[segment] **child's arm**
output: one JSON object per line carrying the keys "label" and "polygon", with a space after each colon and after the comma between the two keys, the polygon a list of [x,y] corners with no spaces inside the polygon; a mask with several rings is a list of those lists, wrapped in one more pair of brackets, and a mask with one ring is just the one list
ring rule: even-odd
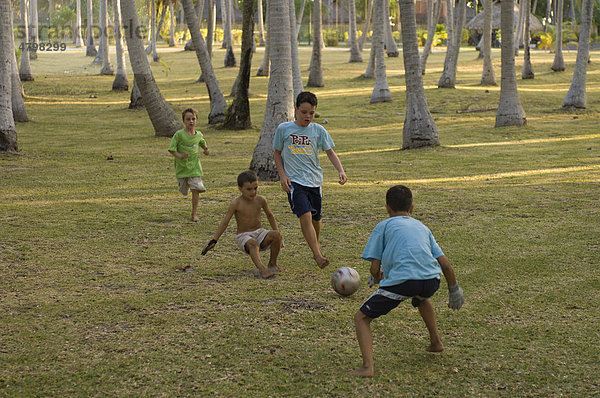
{"label": "child's arm", "polygon": [[330,161],[339,173],[339,184],[344,185],[347,181],[347,176],[339,159],[339,158],[333,149],[328,149],[326,153]]}
{"label": "child's arm", "polygon": [[180,159],[184,159],[188,157],[190,155],[187,152],[181,153],[175,151],[169,150],[169,154],[170,153],[175,157],[179,158]]}
{"label": "child's arm", "polygon": [[446,256],[443,255],[439,257],[438,256],[437,260],[442,269],[442,271],[447,282],[449,291],[449,302],[448,306],[453,309],[460,309],[465,300],[462,288],[458,285],[453,267],[449,261]]}
{"label": "child's arm", "polygon": [[268,206],[266,199],[263,198],[263,209],[268,220],[272,230],[278,230],[278,226],[275,218],[273,214]]}
{"label": "child's arm", "polygon": [[204,255],[215,246],[219,239],[226,229],[230,220],[235,212],[237,207],[237,203],[234,199],[231,203],[229,208],[212,239],[206,244],[201,254]]}
{"label": "child's arm", "polygon": [[210,153],[208,146],[206,144],[200,147],[204,150],[203,151],[204,155],[209,155]]}
{"label": "child's arm", "polygon": [[290,192],[291,182],[289,178],[285,172],[281,151],[277,150],[274,150],[274,161],[280,178],[280,182],[282,187],[284,191],[288,193]]}

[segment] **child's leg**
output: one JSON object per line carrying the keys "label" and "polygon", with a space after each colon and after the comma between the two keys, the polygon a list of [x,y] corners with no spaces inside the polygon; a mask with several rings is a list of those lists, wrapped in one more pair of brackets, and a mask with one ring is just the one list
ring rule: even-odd
{"label": "child's leg", "polygon": [[261,243],[261,249],[266,249],[264,248],[270,247],[270,259],[268,265],[268,269],[275,269],[279,271],[282,269],[277,265],[277,260],[279,253],[281,249],[282,237],[280,231],[270,230],[264,240]]}
{"label": "child's leg", "polygon": [[353,376],[372,377],[374,373],[373,350],[372,335],[370,325],[372,318],[367,316],[359,310],[354,317],[357,338],[361,352],[363,361],[363,366],[348,373],[348,374]]}
{"label": "child's leg", "polygon": [[260,259],[260,254],[259,250],[260,248],[258,243],[255,239],[251,239],[244,245],[249,254],[253,262],[258,269],[259,273],[262,278],[268,278],[275,275],[275,271],[267,269]]}
{"label": "child's leg", "polygon": [[197,212],[199,200],[199,193],[201,193],[197,190],[191,190],[192,194],[192,221],[197,222],[201,221],[197,215]]}
{"label": "child's leg", "polygon": [[315,230],[317,242],[319,241],[321,231],[322,221],[323,220],[317,220],[319,221],[313,220],[312,219],[312,223]]}
{"label": "child's leg", "polygon": [[435,314],[433,306],[430,299],[426,299],[420,304],[418,308],[421,315],[424,321],[429,332],[430,340],[430,344],[426,351],[435,352],[440,352],[444,350],[444,348],[437,328]]}
{"label": "child's leg", "polygon": [[312,216],[310,212],[307,212],[299,217],[302,231],[305,239],[313,253],[314,258],[320,268],[324,268],[330,263],[329,260],[322,255],[315,228],[313,224]]}

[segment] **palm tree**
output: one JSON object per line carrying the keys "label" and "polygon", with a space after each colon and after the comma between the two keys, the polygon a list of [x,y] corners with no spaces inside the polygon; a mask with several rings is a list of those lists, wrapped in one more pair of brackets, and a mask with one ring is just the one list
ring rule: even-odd
{"label": "palm tree", "polygon": [[126,26],[129,30],[125,33],[131,66],[133,70],[135,81],[142,95],[145,107],[154,128],[156,136],[172,136],[175,132],[183,127],[182,123],[171,107],[165,100],[160,91],[153,76],[143,45],[142,38],[139,33],[141,28],[138,18],[135,0],[121,0],[121,12],[123,20],[130,22]]}
{"label": "palm tree", "polygon": [[370,103],[387,102],[393,100],[389,88],[386,75],[386,69],[384,51],[384,25],[389,24],[389,20],[386,22],[384,8],[388,6],[387,0],[375,0],[374,12],[375,16],[373,23],[374,30],[372,40],[372,44],[375,54],[375,69],[376,81],[371,96]]}
{"label": "palm tree", "polygon": [[483,61],[483,67],[481,80],[481,84],[485,86],[486,85],[496,86],[497,84],[495,77],[492,61],[491,52],[491,40],[492,24],[493,0],[483,0],[484,15],[483,34],[481,46],[481,50]]}
{"label": "palm tree", "polygon": [[439,145],[438,131],[428,106],[423,85],[423,79],[419,65],[419,43],[417,39],[417,26],[415,14],[415,3],[411,0],[399,0],[400,12],[400,23],[402,35],[402,41],[406,87],[406,115],[402,132],[402,149],[408,149]]}
{"label": "palm tree", "polygon": [[291,70],[291,64],[289,4],[288,0],[270,0],[268,7],[268,23],[267,40],[270,41],[272,66],[269,80],[268,93],[264,119],[259,139],[254,151],[250,168],[256,172],[261,180],[275,181],[279,178],[273,158],[273,139],[276,128],[280,123],[292,120],[294,115],[293,94],[293,86]]}
{"label": "palm tree", "polygon": [[555,55],[551,69],[556,72],[565,70],[564,59],[562,49],[562,39],[563,35],[562,33],[563,11],[563,0],[556,0],[556,16],[555,25],[556,29],[555,50]]}
{"label": "palm tree", "polygon": [[93,31],[93,11],[92,0],[87,0],[87,17],[86,50],[86,56],[96,57],[97,51],[94,44]]}
{"label": "palm tree", "polygon": [[102,75],[113,75],[114,71],[110,62],[109,53],[109,46],[108,23],[108,19],[107,0],[101,0],[101,10],[100,29],[101,33],[100,38],[101,42],[102,60],[103,64],[100,73]]}
{"label": "palm tree", "polygon": [[83,41],[81,31],[81,0],[77,0],[76,3],[76,33],[75,31],[76,39],[76,47],[82,47],[83,45]]}
{"label": "palm tree", "polygon": [[290,31],[292,62],[292,74],[293,80],[294,94],[293,98],[296,98],[299,93],[303,91],[302,77],[300,69],[298,49],[298,44],[296,28],[296,18],[295,11],[294,0],[289,0]]}
{"label": "palm tree", "polygon": [[429,111],[425,96],[421,72],[419,64],[419,54],[416,25],[415,6],[413,0],[399,0],[401,23],[401,33],[402,37],[406,87],[406,114],[403,129],[403,149],[408,149],[439,145],[438,129]]}
{"label": "palm tree", "polygon": [[420,62],[421,72],[424,76],[426,72],[426,67],[428,56],[430,55],[432,46],[436,31],[437,23],[439,19],[440,14],[441,10],[441,0],[427,0],[427,36],[425,44],[421,54]]}
{"label": "palm tree", "polygon": [[367,7],[366,6],[365,15],[365,21],[362,33],[358,40],[359,48],[360,51],[362,51],[364,47],[364,44],[368,35],[369,27],[372,15],[374,0],[370,0]]}
{"label": "palm tree", "polygon": [[129,83],[126,70],[124,50],[123,49],[122,27],[120,7],[120,0],[113,0],[114,12],[114,28],[115,42],[117,65],[117,69],[114,81],[113,82],[112,89],[118,91],[127,91],[129,87]]}
{"label": "palm tree", "polygon": [[499,103],[496,115],[496,120],[495,127],[512,126],[522,126],[526,124],[526,117],[518,96],[515,68],[514,39],[514,4],[512,0],[511,1],[501,1],[501,29],[502,33],[501,54],[501,87]]}
{"label": "palm tree", "polygon": [[[448,46],[444,66],[444,71],[438,82],[438,88],[455,88],[457,67],[462,35],[466,12],[466,0],[456,0],[456,22],[453,24],[454,18],[449,11],[447,21],[447,27],[452,26],[452,29],[448,29],[448,42],[453,42]],[[451,38],[450,31],[453,33]],[[451,4],[451,0],[447,1]]]}
{"label": "palm tree", "polygon": [[590,37],[593,15],[593,6],[594,0],[583,0],[582,5],[581,23],[577,57],[572,80],[570,87],[563,101],[563,107],[586,108],[586,82],[587,66],[589,58],[589,47]]}
{"label": "palm tree", "polygon": [[199,62],[210,99],[210,106],[211,110],[208,118],[209,124],[214,124],[222,122],[225,118],[226,102],[216,77],[204,40],[200,31],[199,24],[193,5],[192,0],[183,0],[182,2],[184,9],[185,18],[193,41],[197,58]]}
{"label": "palm tree", "polygon": [[358,45],[357,34],[356,17],[356,13],[355,0],[349,0],[348,5],[349,3],[349,40],[348,38],[350,49],[350,58],[349,62],[362,62],[362,55]]}
{"label": "palm tree", "polygon": [[269,76],[270,66],[270,40],[268,32],[269,30],[269,9],[270,5],[267,1],[266,6],[267,9],[266,16],[267,34],[263,59],[262,63],[257,71],[256,76]]}
{"label": "palm tree", "polygon": [[223,23],[224,29],[223,35],[224,37],[223,41],[226,48],[226,53],[224,61],[224,67],[235,67],[237,63],[233,49],[232,24],[232,9],[231,0],[221,0],[222,10],[222,15],[224,19]]}
{"label": "palm tree", "polygon": [[296,22],[296,35],[298,36],[300,29],[304,13],[305,8],[306,0],[302,0],[298,12]]}
{"label": "palm tree", "polygon": [[322,36],[322,24],[321,9],[322,5],[321,0],[313,0],[313,42],[309,76],[307,84],[308,87],[323,87],[324,85],[322,68],[321,45],[320,39]]}
{"label": "palm tree", "polygon": [[[38,14],[38,9],[37,0],[29,0],[29,8],[30,6],[29,15],[29,27],[30,31],[29,36],[30,41],[34,43],[39,43]],[[31,59],[37,59],[37,47],[34,46],[30,52]]]}
{"label": "palm tree", "polygon": [[257,8],[257,12],[259,29],[259,46],[265,46],[264,29],[263,8],[262,0],[258,0]]}
{"label": "palm tree", "polygon": [[21,23],[23,28],[22,31],[22,42],[21,40],[22,47],[21,58],[21,62],[19,70],[19,76],[21,81],[32,81],[34,80],[31,69],[30,62],[29,39],[29,27],[28,8],[26,0],[21,0]]}
{"label": "palm tree", "polygon": [[529,43],[531,39],[530,36],[530,12],[531,0],[522,0],[523,4],[522,5],[526,15],[524,23],[524,60],[522,68],[522,79],[534,79],[534,73],[533,68],[531,62]]}
{"label": "palm tree", "polygon": [[383,11],[385,16],[384,29],[385,40],[385,44],[386,52],[388,57],[398,57],[399,51],[391,30],[390,18],[389,1],[385,6]]}
{"label": "palm tree", "polygon": [[254,40],[253,33],[254,26],[253,15],[253,0],[244,0],[243,5],[242,51],[240,66],[234,100],[228,109],[226,115],[223,125],[225,128],[238,130],[251,128],[250,110],[248,96],[253,45]]}
{"label": "palm tree", "polygon": [[13,70],[13,64],[12,60],[14,56],[12,21],[12,16],[11,1],[3,0],[0,3],[0,152],[18,151],[17,134],[13,118],[12,105],[11,78]]}

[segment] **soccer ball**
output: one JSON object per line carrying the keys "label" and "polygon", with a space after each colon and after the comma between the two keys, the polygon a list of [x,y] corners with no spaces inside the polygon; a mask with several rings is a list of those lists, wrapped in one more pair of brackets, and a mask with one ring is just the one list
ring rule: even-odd
{"label": "soccer ball", "polygon": [[331,284],[333,289],[339,294],[343,296],[348,296],[354,293],[359,289],[360,281],[360,277],[358,273],[355,269],[348,267],[342,267],[334,271],[331,280]]}

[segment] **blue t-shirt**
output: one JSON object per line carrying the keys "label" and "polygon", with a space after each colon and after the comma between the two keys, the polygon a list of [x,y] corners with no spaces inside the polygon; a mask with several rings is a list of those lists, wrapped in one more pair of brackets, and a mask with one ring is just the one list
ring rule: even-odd
{"label": "blue t-shirt", "polygon": [[318,154],[319,150],[327,151],[333,148],[334,144],[332,139],[328,132],[320,125],[315,123],[311,123],[306,127],[301,127],[291,121],[282,123],[277,128],[274,136],[273,145],[273,149],[281,151],[285,172],[292,182],[308,187],[321,187],[323,180],[323,176],[319,161]]}
{"label": "blue t-shirt", "polygon": [[368,261],[376,259],[381,261],[384,279],[380,282],[380,286],[393,286],[409,280],[422,280],[436,278],[440,279],[441,268],[436,259],[444,254],[436,242],[429,228],[414,218],[402,216],[396,216],[387,219],[377,224],[370,236],[361,257]]}

